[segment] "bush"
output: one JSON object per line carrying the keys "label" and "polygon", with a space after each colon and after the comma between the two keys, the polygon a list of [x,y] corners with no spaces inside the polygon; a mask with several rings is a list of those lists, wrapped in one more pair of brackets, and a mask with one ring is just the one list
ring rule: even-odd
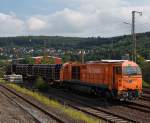
{"label": "bush", "polygon": [[54,64],[55,62],[53,58],[50,58],[46,56],[44,56],[41,61],[41,64]]}
{"label": "bush", "polygon": [[144,81],[143,81],[142,85],[144,86],[142,87],[150,87],[150,83],[148,83]]}
{"label": "bush", "polygon": [[45,82],[42,77],[38,77],[37,82],[36,80],[35,87],[40,91],[44,91],[44,92],[48,91],[49,85],[48,87],[48,83]]}
{"label": "bush", "polygon": [[145,63],[143,67],[143,77],[144,81],[148,82],[150,85],[150,63]]}
{"label": "bush", "polygon": [[34,64],[34,59],[29,57],[30,56],[26,56],[24,62],[26,64]]}
{"label": "bush", "polygon": [[145,61],[144,57],[143,57],[139,55],[137,57],[137,62],[142,70],[144,66],[144,65],[146,61]]}
{"label": "bush", "polygon": [[0,68],[0,78],[3,78],[4,76],[4,70],[1,70]]}

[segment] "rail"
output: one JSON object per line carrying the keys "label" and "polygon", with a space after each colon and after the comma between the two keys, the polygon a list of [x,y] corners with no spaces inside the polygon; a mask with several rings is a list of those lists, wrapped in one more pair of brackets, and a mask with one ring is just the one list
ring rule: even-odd
{"label": "rail", "polygon": [[[65,123],[65,121],[64,121],[60,118],[59,118],[52,113],[47,111],[41,107],[35,104],[30,100],[25,97],[24,97],[21,95],[17,93],[13,90],[9,88],[2,84],[0,84],[0,88],[1,87],[5,89],[10,92],[16,96],[20,98],[24,101],[31,105],[32,106],[36,108],[48,116],[54,120],[59,123]],[[35,120],[39,122],[39,120],[34,117]],[[9,96],[6,97],[11,98]]]}

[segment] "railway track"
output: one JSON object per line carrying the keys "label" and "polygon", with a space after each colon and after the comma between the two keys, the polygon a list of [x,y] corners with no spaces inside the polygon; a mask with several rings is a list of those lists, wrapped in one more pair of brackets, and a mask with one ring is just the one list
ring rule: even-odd
{"label": "railway track", "polygon": [[17,93],[13,90],[9,88],[2,84],[0,84],[0,88],[1,88],[0,92],[4,95],[10,100],[15,103],[22,109],[29,114],[31,115],[29,116],[32,116],[37,123],[42,123],[42,121],[40,120],[31,113],[23,106],[19,103],[18,103],[16,99],[19,98],[26,103],[27,103],[35,108],[39,110],[44,114],[48,116],[50,118],[57,123],[66,123],[65,121],[52,113],[48,111],[37,105],[33,102],[25,97],[24,97],[21,95]]}
{"label": "railway track", "polygon": [[144,105],[146,104],[142,104],[135,102],[125,102],[127,103],[123,103],[122,105],[129,108],[137,110],[142,112],[149,113],[150,113],[150,106]]}
{"label": "railway track", "polygon": [[[54,98],[53,95],[49,96],[49,97],[54,99],[68,106],[81,111],[85,113],[94,117],[96,117],[104,120],[110,123],[137,123],[137,121],[121,116],[117,114],[115,114],[109,111],[105,110],[101,108],[99,108],[93,107],[87,104],[75,99],[73,99],[58,95],[56,95],[54,96],[58,98]],[[19,94],[15,92],[9,88],[3,85],[0,85],[2,87],[15,95],[24,100],[28,102],[35,107],[36,107],[41,110],[43,111],[44,110],[34,104],[24,97],[23,97]],[[57,122],[57,117],[53,116],[54,115],[52,114],[50,114],[50,116],[52,115],[52,118],[56,120]],[[64,122],[60,120],[62,119],[58,119],[58,123],[64,123]],[[46,111],[44,111],[48,116],[49,114],[47,111]]]}
{"label": "railway track", "polygon": [[150,87],[145,87],[142,89],[149,91],[150,91]]}
{"label": "railway track", "polygon": [[140,99],[146,101],[150,102],[150,94],[149,96],[147,95],[142,95],[142,97],[140,97]]}
{"label": "railway track", "polygon": [[[135,109],[140,111],[150,113],[150,106],[136,102],[129,102],[126,104],[122,104],[125,106],[129,108]],[[143,93],[142,97],[139,98],[141,102],[144,101],[146,101],[148,104],[150,101],[150,94],[149,96],[150,92],[150,88],[145,88],[143,89],[144,95]]]}
{"label": "railway track", "polygon": [[[62,94],[62,95],[54,93],[52,94],[54,95],[49,94],[47,95],[46,93],[46,96],[50,96],[49,97],[58,101],[63,104],[73,108],[81,111],[87,114],[104,120],[111,123],[122,123],[120,122],[124,123],[129,122],[138,123],[138,121],[134,119],[131,118],[131,119],[127,116],[123,116],[120,114],[112,112],[106,109],[106,110],[103,108],[99,107],[95,107],[79,99],[75,98],[67,97]],[[149,110],[145,109],[148,108],[150,107],[147,107],[140,104],[130,103],[130,105],[128,104],[129,107],[127,107],[132,109],[132,108],[137,110],[140,109],[140,111],[145,112],[145,110],[149,113]],[[142,106],[143,108],[141,111],[140,107]],[[135,105],[136,107],[132,106]]]}
{"label": "railway track", "polygon": [[57,94],[55,94],[55,98],[54,99],[54,95],[49,94],[46,96],[50,96],[48,97],[56,100],[65,105],[69,106],[73,108],[81,111],[90,115],[104,120],[111,123],[130,123],[128,122],[133,123],[138,123],[137,121],[126,117],[120,115],[116,113],[116,114],[104,109],[105,108],[95,107],[90,105],[85,102],[84,102],[79,99],[75,98],[75,99],[61,95]]}
{"label": "railway track", "polygon": [[10,99],[8,100],[14,103],[25,112],[31,116],[34,120],[36,123],[41,123],[41,121],[28,111],[21,105],[17,102],[15,101],[9,96],[1,90],[0,89],[1,94],[3,94],[6,98]]}
{"label": "railway track", "polygon": [[140,97],[141,100],[150,101],[150,88],[144,88],[143,90],[143,94],[141,98]]}
{"label": "railway track", "polygon": [[[142,102],[138,101],[140,102],[131,102],[121,103],[123,104],[119,103],[115,105],[120,105],[120,107],[128,109],[129,108],[130,108],[129,113],[130,111],[131,109],[131,112],[133,108],[133,112],[137,112],[135,114],[139,115],[138,114],[139,111],[139,114],[144,114],[144,116],[146,116],[150,114],[150,107],[148,101],[146,105],[141,101]],[[97,105],[96,104],[95,107],[93,107],[95,105],[91,104],[93,103],[89,104],[88,100],[86,103],[86,99],[85,101],[83,101],[84,99],[81,97],[80,99],[76,98],[81,96],[78,96],[74,98],[70,98],[65,96],[59,95],[57,95],[57,96],[67,100],[71,100],[73,102],[79,102],[77,103],[81,102],[84,106],[88,107],[93,108],[96,110],[106,111],[106,113],[109,112],[113,115],[114,114],[118,115],[119,116],[127,118],[125,117],[127,116],[128,120],[129,119],[128,115],[127,115],[125,116],[125,115],[117,113],[117,110],[115,114],[114,111],[112,113],[110,108],[110,110],[107,110],[107,107],[102,108],[98,107],[98,109],[96,106],[99,106]],[[131,117],[132,120],[133,118],[133,122],[138,122],[135,120],[136,119]],[[149,120],[149,118],[147,117],[145,118]],[[140,122],[144,122],[140,120],[141,121],[137,120]],[[67,94],[68,96],[70,95],[68,94]],[[126,114],[129,114],[127,113],[127,111]],[[93,105],[92,107],[91,105],[92,105]],[[142,119],[144,119],[143,117]]]}
{"label": "railway track", "polygon": [[143,93],[150,94],[150,88],[146,87],[148,88],[144,87],[146,88],[143,88]]}

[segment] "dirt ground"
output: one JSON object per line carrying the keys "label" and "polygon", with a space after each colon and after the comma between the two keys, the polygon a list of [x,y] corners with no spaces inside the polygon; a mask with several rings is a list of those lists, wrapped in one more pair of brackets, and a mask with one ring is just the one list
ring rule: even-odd
{"label": "dirt ground", "polygon": [[0,92],[0,123],[36,123],[36,122],[33,118],[32,116],[31,116],[18,106],[14,103],[12,102]]}

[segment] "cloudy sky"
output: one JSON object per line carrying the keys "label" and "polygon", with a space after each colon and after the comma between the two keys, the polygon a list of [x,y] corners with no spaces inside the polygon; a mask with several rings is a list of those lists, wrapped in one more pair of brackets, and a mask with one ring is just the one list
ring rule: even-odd
{"label": "cloudy sky", "polygon": [[123,22],[127,22],[131,23],[131,11],[134,10],[143,12],[143,16],[136,15],[136,32],[141,32],[150,31],[150,0],[0,0],[0,37],[7,36],[33,35],[45,35],[78,36],[86,37],[95,36],[108,37],[122,35],[131,33],[131,26],[123,23]]}

